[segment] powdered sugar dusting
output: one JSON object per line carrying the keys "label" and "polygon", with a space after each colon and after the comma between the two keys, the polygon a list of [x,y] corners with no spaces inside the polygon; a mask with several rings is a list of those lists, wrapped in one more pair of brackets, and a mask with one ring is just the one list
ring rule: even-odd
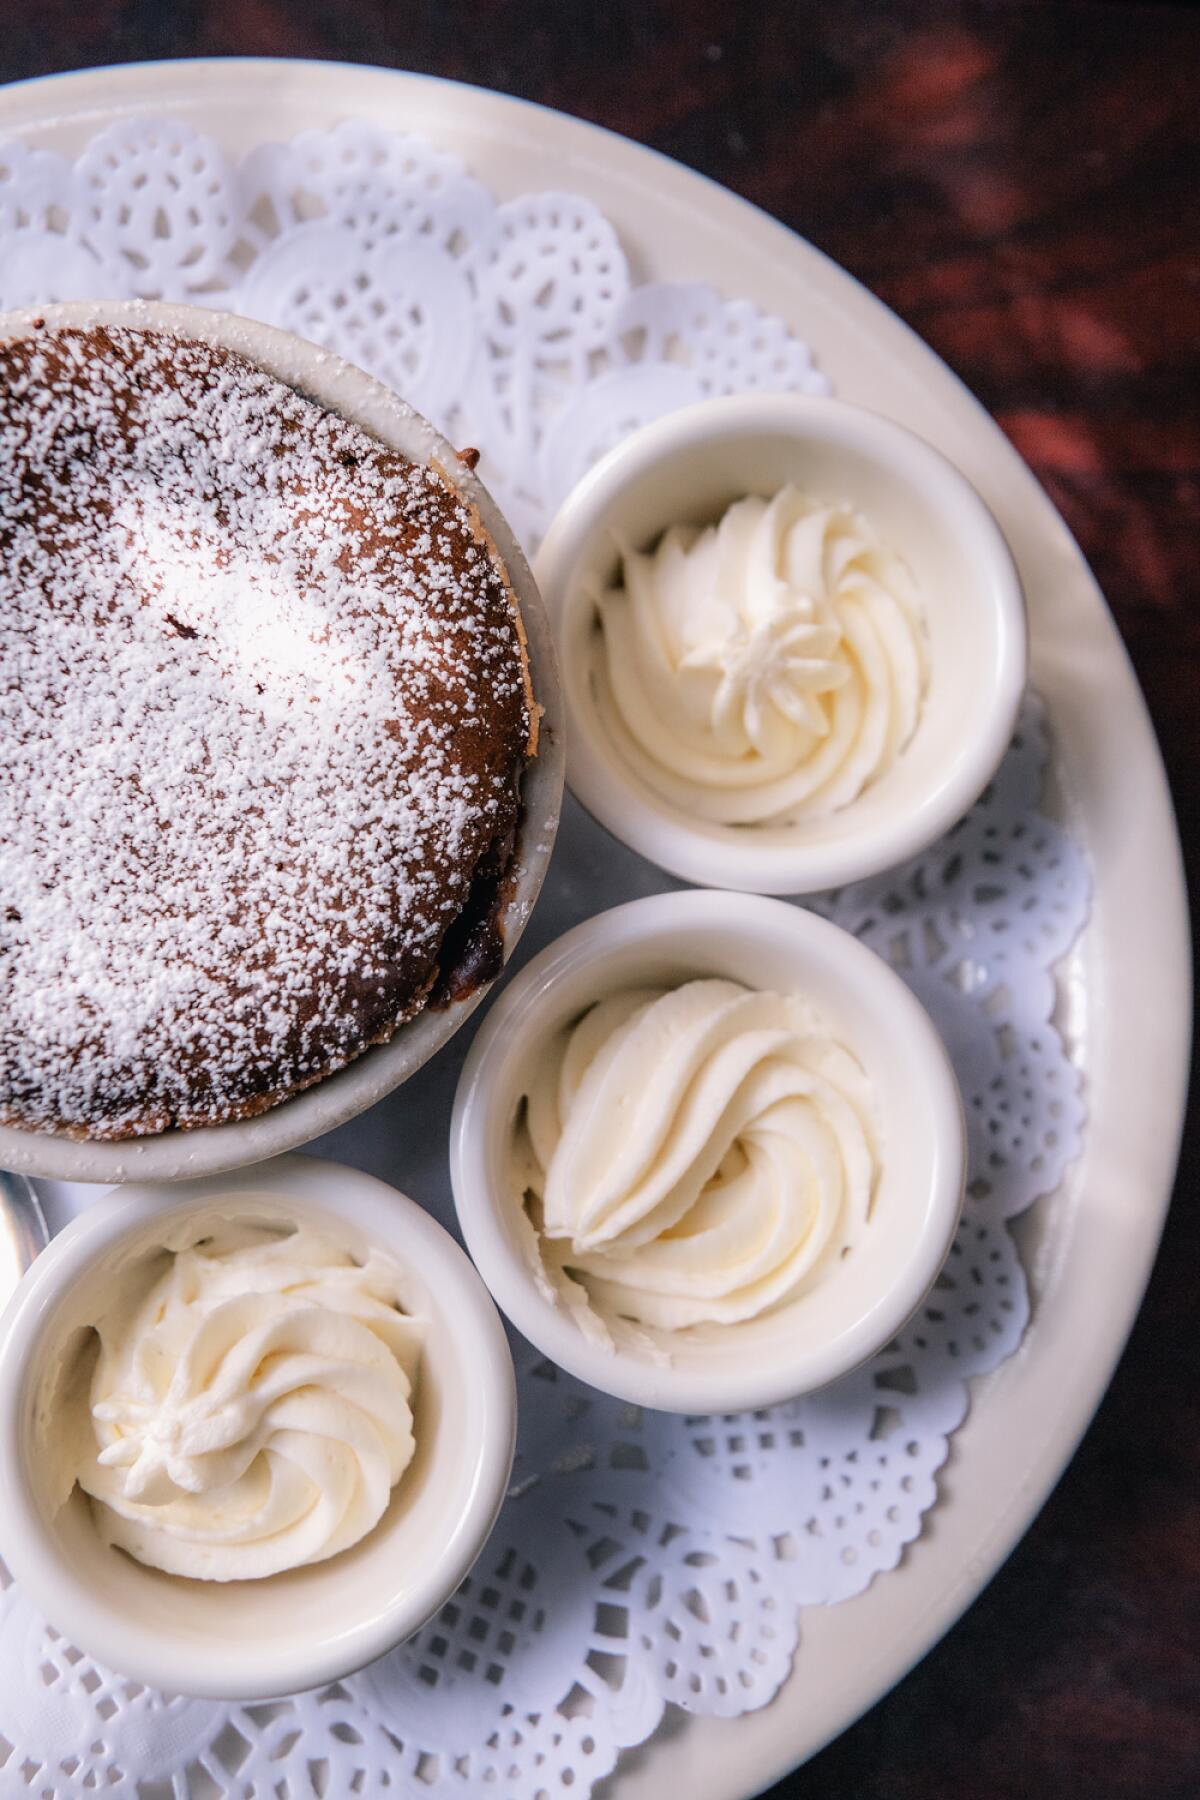
{"label": "powdered sugar dusting", "polygon": [[6,847],[0,884],[0,1115],[16,1123],[110,1137],[256,1112],[386,1037],[425,997],[446,929],[462,911],[477,864],[512,835],[529,719],[515,612],[503,575],[467,508],[436,472],[409,462],[229,352],[125,329],[47,333],[0,348],[0,832]]}

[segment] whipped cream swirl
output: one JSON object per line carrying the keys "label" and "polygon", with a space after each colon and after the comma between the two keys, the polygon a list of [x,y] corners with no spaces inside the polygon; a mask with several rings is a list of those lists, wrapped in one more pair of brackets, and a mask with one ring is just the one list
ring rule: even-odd
{"label": "whipped cream swirl", "polygon": [[915,730],[926,678],[923,619],[912,577],[902,559],[879,542],[864,519],[846,508],[822,504],[789,486],[769,501],[751,496],[732,505],[715,528],[670,528],[650,554],[625,554],[622,586],[597,597],[603,644],[595,672],[597,703],[605,726],[623,756],[657,792],[696,818],[729,825],[782,822],[826,815],[850,803],[893,764]]}
{"label": "whipped cream swirl", "polygon": [[873,1101],[869,1082],[854,1056],[832,1039],[817,1012],[799,997],[752,991],[732,981],[700,978],[675,989],[631,989],[601,1001],[548,1045],[533,1069],[517,1134],[517,1167],[547,1289],[572,1308],[582,1329],[601,1342],[620,1319],[667,1330],[750,1319],[816,1285],[868,1227],[877,1167]]}
{"label": "whipped cream swirl", "polygon": [[183,1576],[218,1581],[259,1578],[332,1557],[364,1537],[377,1523],[414,1451],[412,1396],[421,1343],[421,1324],[400,1310],[400,1270],[375,1250],[361,1265],[333,1240],[304,1225],[289,1233],[221,1218],[201,1241],[176,1252],[164,1250],[117,1281],[104,1314],[94,1322],[99,1352],[73,1424],[74,1477],[93,1501],[101,1535],[145,1564]]}

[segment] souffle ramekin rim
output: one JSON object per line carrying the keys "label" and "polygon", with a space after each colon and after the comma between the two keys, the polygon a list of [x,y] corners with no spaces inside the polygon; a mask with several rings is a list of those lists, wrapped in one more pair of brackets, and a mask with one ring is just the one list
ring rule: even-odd
{"label": "souffle ramekin rim", "polygon": [[[540,722],[539,754],[522,778],[523,819],[513,893],[504,916],[505,957],[515,947],[536,902],[551,855],[561,809],[564,759],[563,704],[554,636],[527,558],[494,498],[441,432],[399,395],[365,370],[295,334],[244,316],[179,302],[90,299],[0,313],[0,340],[31,331],[38,319],[49,325],[122,325],[165,331],[228,347],[407,453],[437,462],[457,490],[476,507],[503,560],[520,608]],[[95,1183],[180,1181],[241,1168],[295,1149],[350,1119],[402,1084],[450,1039],[485,997],[492,984],[487,983],[438,1012],[426,1010],[398,1028],[390,1042],[368,1049],[344,1067],[254,1117],[119,1141],[94,1140],[0,1124],[0,1165],[35,1176]]]}

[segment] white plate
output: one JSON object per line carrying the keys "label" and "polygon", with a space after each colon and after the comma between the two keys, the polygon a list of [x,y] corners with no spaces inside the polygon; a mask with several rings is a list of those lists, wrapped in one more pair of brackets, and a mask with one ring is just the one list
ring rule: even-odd
{"label": "white plate", "polygon": [[[460,153],[502,197],[552,185],[589,195],[616,226],[639,279],[703,280],[753,299],[810,338],[839,395],[891,414],[928,438],[961,466],[995,511],[1019,560],[1031,607],[1033,679],[1049,703],[1063,810],[1094,864],[1093,922],[1063,972],[1063,1025],[1085,1072],[1090,1119],[1085,1151],[1062,1192],[1040,1205],[1020,1229],[1036,1310],[1022,1351],[977,1388],[941,1481],[942,1504],[902,1565],[852,1602],[806,1610],[796,1672],[771,1707],[731,1722],[697,1720],[643,1748],[611,1785],[619,1800],[648,1800],[673,1788],[698,1800],[727,1800],[750,1793],[818,1749],[891,1686],[959,1616],[1026,1528],[1064,1467],[1103,1392],[1132,1323],[1154,1255],[1173,1175],[1186,1086],[1190,986],[1187,917],[1178,840],[1160,759],[1140,693],[1110,615],[1073,539],[1027,468],[956,378],[878,301],[787,229],[692,172],[598,129],[505,97],[410,75],[332,65],[243,62],[149,64],[21,84],[0,94],[0,133],[70,153],[114,117],[146,112],[181,116],[234,152],[356,114],[415,131]],[[370,1160],[366,1119],[338,1134],[337,1153],[349,1161]]]}

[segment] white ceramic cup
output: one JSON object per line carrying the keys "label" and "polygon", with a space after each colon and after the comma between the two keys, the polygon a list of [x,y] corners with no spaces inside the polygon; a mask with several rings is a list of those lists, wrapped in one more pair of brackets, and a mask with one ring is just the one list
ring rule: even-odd
{"label": "white ceramic cup", "polygon": [[[515,1426],[515,1381],[504,1329],[477,1275],[453,1239],[412,1200],[358,1170],[291,1155],[257,1168],[164,1189],[129,1187],[101,1197],[58,1235],[27,1272],[0,1322],[0,1553],[51,1624],[104,1666],[164,1691],[240,1701],[282,1695],[332,1681],[357,1669],[415,1632],[455,1590],[485,1544],[505,1494],[512,1462]],[[416,1450],[381,1521],[365,1539],[330,1560],[250,1582],[189,1581],[143,1566],[99,1538],[89,1502],[79,1489],[56,1514],[46,1501],[46,1467],[34,1443],[34,1409],[65,1342],[91,1322],[113,1266],[157,1241],[181,1216],[219,1211],[225,1215],[270,1220],[314,1219],[335,1233],[355,1255],[375,1244],[394,1259],[405,1275],[407,1308],[427,1321],[413,1414]]]}
{"label": "white ceramic cup", "polygon": [[[962,1203],[966,1150],[962,1104],[946,1052],[927,1014],[892,969],[850,934],[810,912],[777,900],[735,893],[690,891],[643,898],[589,919],[553,943],[522,970],[494,1003],[468,1054],[456,1096],[451,1131],[451,1176],[458,1216],[471,1254],[498,1304],[523,1334],[550,1359],[599,1389],[640,1405],[689,1413],[729,1412],[765,1406],[822,1386],[858,1365],[892,1338],[928,1293],[950,1247]],[[667,1363],[621,1345],[611,1350],[590,1340],[537,1282],[519,1226],[523,1198],[511,1167],[514,1126],[536,1051],[598,998],[638,985],[677,985],[696,976],[721,976],[760,990],[798,993],[819,1008],[833,1037],[857,1056],[873,1086],[878,1110],[881,1166],[867,1232],[812,1291],[753,1320],[673,1333]]]}
{"label": "white ceramic cup", "polygon": [[[27,334],[36,318],[54,327],[125,326],[165,332],[235,351],[417,462],[436,465],[478,513],[500,554],[520,606],[536,700],[542,709],[539,753],[521,783],[524,814],[508,903],[502,916],[506,957],[521,936],[542,884],[557,830],[563,786],[563,739],[558,671],[552,634],[525,556],[488,491],[433,426],[381,382],[316,345],[257,321],[198,307],[139,301],[91,301],[48,306],[0,316],[0,340]],[[37,1176],[96,1183],[181,1180],[251,1164],[308,1142],[367,1109],[414,1074],[463,1024],[487,992],[486,985],[440,1009],[426,1010],[399,1028],[390,1042],[368,1050],[348,1066],[255,1118],[117,1142],[80,1141],[64,1135],[0,1126],[0,1166]]]}
{"label": "white ceramic cup", "polygon": [[[962,816],[986,786],[1010,741],[1026,679],[1027,627],[1019,576],[1003,535],[973,487],[938,451],[898,424],[844,402],[788,395],[756,394],[713,400],[672,414],[624,439],[581,481],[558,510],[534,565],[557,631],[568,729],[568,785],[591,813],[619,839],[667,871],[694,884],[777,894],[809,893],[844,884],[892,866],[924,849]],[[647,551],[670,525],[714,523],[732,502],[751,493],[769,498],[790,482],[819,500],[848,505],[868,518],[881,541],[902,555],[915,578],[928,629],[929,682],[914,735],[892,766],[850,803],[828,817],[773,824],[731,826],[699,820],[657,792],[615,743],[594,699],[593,676],[603,649],[594,596],[619,581],[621,545]]]}

